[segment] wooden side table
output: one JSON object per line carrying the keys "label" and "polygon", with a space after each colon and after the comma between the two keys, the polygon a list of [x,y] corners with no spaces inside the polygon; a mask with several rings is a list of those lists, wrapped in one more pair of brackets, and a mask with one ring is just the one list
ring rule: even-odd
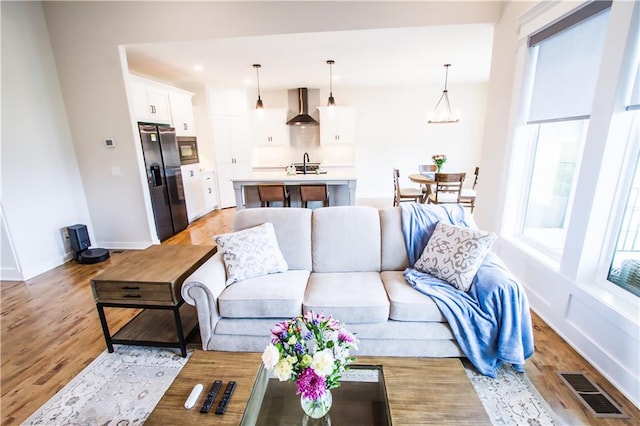
{"label": "wooden side table", "polygon": [[[113,353],[113,344],[122,344],[181,348],[182,357],[187,356],[186,343],[196,329],[198,322],[195,308],[185,303],[181,296],[181,288],[184,280],[217,251],[217,246],[187,245],[155,245],[133,254],[119,264],[111,266],[90,281],[108,351]],[[144,309],[140,313],[112,336],[109,329],[104,310],[105,307]]]}

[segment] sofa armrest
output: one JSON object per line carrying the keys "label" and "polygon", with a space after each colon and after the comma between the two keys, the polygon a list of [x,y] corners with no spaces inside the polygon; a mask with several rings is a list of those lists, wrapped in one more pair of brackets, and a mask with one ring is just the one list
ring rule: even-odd
{"label": "sofa armrest", "polygon": [[225,289],[226,273],[224,263],[222,258],[222,254],[218,252],[204,263],[189,276],[184,281],[181,291],[182,296],[186,303],[196,307],[202,343],[203,351],[208,349],[216,324],[220,317],[218,312],[217,299],[221,292]]}

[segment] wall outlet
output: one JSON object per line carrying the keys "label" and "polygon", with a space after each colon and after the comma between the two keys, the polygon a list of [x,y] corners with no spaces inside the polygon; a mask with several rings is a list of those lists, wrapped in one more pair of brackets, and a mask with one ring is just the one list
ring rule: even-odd
{"label": "wall outlet", "polygon": [[71,254],[71,247],[70,240],[67,227],[64,227],[60,229],[60,231],[61,235],[64,249],[66,254]]}

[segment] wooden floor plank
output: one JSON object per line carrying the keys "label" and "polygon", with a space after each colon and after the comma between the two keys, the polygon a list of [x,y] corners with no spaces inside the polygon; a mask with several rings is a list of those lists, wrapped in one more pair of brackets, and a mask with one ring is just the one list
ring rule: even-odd
{"label": "wooden floor plank", "polygon": [[[131,251],[113,252],[107,261],[92,265],[85,265],[69,262],[25,282],[3,281],[0,286],[0,344],[1,366],[0,373],[1,425],[19,425],[106,349],[89,281],[106,268],[127,258]],[[538,317],[533,315],[536,351],[526,364],[527,375],[558,417],[568,424],[582,424],[622,426],[640,424],[640,411]],[[632,418],[624,420],[594,419],[556,375],[557,370],[582,371],[613,397]],[[167,240],[162,244],[182,244],[211,245],[214,235],[230,232],[232,219],[235,209],[225,209],[208,214],[190,225],[186,230]],[[133,309],[122,309],[109,313],[109,325],[112,330],[119,330],[138,312]],[[193,342],[191,347],[199,347],[199,342]]]}

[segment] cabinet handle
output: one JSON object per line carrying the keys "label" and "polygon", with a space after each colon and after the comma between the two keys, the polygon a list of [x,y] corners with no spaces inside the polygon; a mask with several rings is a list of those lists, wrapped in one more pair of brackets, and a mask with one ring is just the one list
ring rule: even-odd
{"label": "cabinet handle", "polygon": [[143,296],[139,295],[129,295],[127,294],[122,297],[127,298],[140,298]]}
{"label": "cabinet handle", "polygon": [[190,176],[193,177],[194,175],[194,171],[192,170],[190,170]]}
{"label": "cabinet handle", "polygon": [[212,193],[212,189],[210,188],[208,188],[208,193],[211,194]]}
{"label": "cabinet handle", "polygon": [[136,286],[124,286],[120,289],[125,290],[139,290],[140,288]]}

